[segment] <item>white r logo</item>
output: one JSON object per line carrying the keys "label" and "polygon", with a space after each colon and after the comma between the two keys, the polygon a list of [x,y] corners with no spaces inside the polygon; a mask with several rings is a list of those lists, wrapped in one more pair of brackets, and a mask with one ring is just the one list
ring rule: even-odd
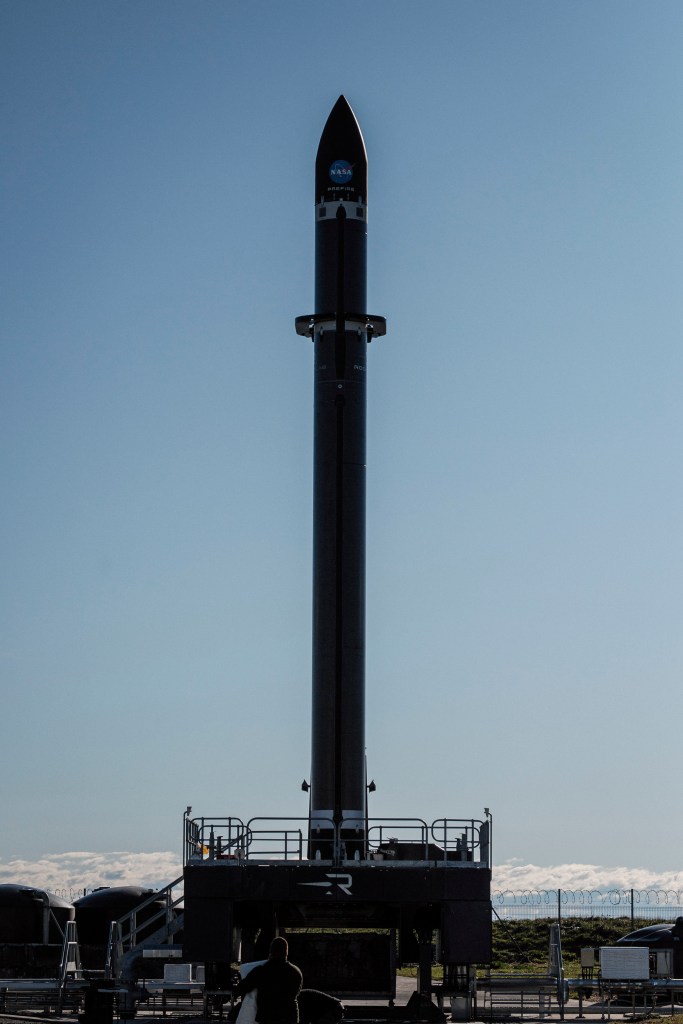
{"label": "white r logo", "polygon": [[325,895],[332,895],[333,888],[335,885],[346,895],[351,896],[352,876],[347,873],[327,873],[326,878],[330,881],[325,881],[302,883],[298,884],[315,887],[327,887],[328,890]]}

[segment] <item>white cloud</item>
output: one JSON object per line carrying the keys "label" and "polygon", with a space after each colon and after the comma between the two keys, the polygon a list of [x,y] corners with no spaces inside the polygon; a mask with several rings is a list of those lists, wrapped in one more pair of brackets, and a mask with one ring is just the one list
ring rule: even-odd
{"label": "white cloud", "polygon": [[50,890],[70,898],[77,898],[87,887],[89,891],[99,886],[138,885],[154,889],[161,888],[177,878],[183,871],[178,855],[168,851],[147,853],[117,852],[108,853],[74,852],[47,855],[35,860],[17,859],[0,863],[0,883],[24,884]]}
{"label": "white cloud", "polygon": [[[0,863],[0,883],[23,884],[53,890],[72,898],[98,886],[137,885],[157,889],[167,885],[183,872],[179,857],[170,851],[140,853],[119,851],[110,853],[72,852],[45,855],[35,860],[17,859]],[[587,864],[560,864],[546,867],[514,860],[510,860],[494,867],[492,888],[496,891],[552,890],[556,889],[602,891],[614,889],[659,890],[683,892],[683,872],[654,872],[644,868],[610,867]]]}
{"label": "white cloud", "polygon": [[510,860],[494,867],[492,888],[496,890],[543,890],[554,889],[602,891],[616,889],[683,891],[683,872],[654,872],[646,868],[610,867],[588,864],[562,864],[544,867],[515,860]]}

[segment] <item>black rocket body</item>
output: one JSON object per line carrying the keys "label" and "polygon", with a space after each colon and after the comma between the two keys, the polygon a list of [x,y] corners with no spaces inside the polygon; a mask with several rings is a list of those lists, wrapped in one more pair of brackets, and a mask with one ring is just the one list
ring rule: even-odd
{"label": "black rocket body", "polygon": [[310,849],[315,856],[317,836],[327,847],[333,834],[350,850],[364,850],[366,825],[365,720],[365,538],[367,346],[373,335],[385,334],[384,319],[366,315],[367,159],[362,133],[347,101],[342,95],[331,111],[320,140],[315,167],[315,314],[296,319],[297,332],[311,337],[314,344],[314,470],[312,700],[312,754],[310,808]]}

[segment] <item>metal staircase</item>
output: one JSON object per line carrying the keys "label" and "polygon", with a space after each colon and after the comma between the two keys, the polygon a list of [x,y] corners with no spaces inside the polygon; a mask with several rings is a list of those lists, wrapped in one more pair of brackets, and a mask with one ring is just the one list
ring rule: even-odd
{"label": "metal staircase", "polygon": [[[173,939],[183,927],[183,875],[156,892],[128,914],[111,923],[105,963],[105,977],[125,984],[133,981],[133,965],[142,956],[179,956],[181,947],[174,944]],[[159,901],[160,897],[164,898],[165,906],[151,916],[144,916],[143,911]],[[139,934],[144,931],[145,939],[138,939]],[[156,926],[150,934],[149,928]]]}

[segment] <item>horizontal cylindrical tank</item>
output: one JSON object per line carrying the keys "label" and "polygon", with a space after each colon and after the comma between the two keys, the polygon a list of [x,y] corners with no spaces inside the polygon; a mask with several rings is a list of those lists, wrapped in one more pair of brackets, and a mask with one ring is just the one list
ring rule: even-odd
{"label": "horizontal cylindrical tank", "polygon": [[75,910],[74,905],[48,891],[25,885],[0,883],[0,944],[61,944],[63,940],[63,932],[67,921],[74,920]]}
{"label": "horizontal cylindrical tank", "polygon": [[[89,945],[107,945],[111,922],[123,917],[154,895],[154,890],[135,886],[124,886],[97,889],[76,901],[74,905],[79,938],[79,942]],[[139,941],[163,924],[161,919],[146,929],[138,927],[167,905],[164,898],[160,896],[141,911],[137,919]]]}

